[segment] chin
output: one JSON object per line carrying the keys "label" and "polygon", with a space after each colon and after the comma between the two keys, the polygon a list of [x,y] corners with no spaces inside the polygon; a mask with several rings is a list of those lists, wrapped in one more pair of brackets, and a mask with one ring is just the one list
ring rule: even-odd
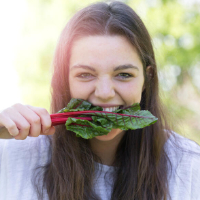
{"label": "chin", "polygon": [[112,129],[107,135],[97,136],[94,138],[100,141],[110,141],[114,139],[118,139],[122,140],[121,139],[125,133],[126,132],[120,129]]}

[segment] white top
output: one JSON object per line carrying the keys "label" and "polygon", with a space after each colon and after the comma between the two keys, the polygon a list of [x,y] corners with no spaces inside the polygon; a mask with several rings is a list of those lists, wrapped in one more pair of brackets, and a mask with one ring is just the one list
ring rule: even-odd
{"label": "white top", "polygon": [[[0,139],[0,200],[37,200],[37,195],[31,182],[31,181],[35,167],[43,165],[48,162],[49,157],[48,148],[48,142],[46,136],[40,136],[36,138],[29,137],[25,140],[20,140],[10,139],[8,140]],[[176,154],[172,145],[173,137],[172,137],[166,142],[165,146],[172,163],[173,172],[171,177],[169,179],[170,193],[172,200],[200,200],[200,155],[194,155],[183,153],[183,157],[181,159],[179,150]],[[102,167],[102,174],[97,167],[94,189],[96,193],[100,196],[102,200],[109,200],[111,195],[112,179],[110,177],[107,182],[104,179],[104,174],[110,169],[112,172],[113,168],[105,165],[97,164]],[[180,142],[183,147],[200,153],[200,146],[196,143],[190,140],[176,134]],[[45,194],[44,200],[48,200],[47,194]],[[180,162],[178,166],[176,165]]]}

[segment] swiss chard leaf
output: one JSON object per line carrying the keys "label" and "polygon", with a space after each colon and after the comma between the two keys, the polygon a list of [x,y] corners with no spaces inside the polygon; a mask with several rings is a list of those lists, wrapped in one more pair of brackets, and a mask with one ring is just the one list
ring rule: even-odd
{"label": "swiss chard leaf", "polygon": [[123,108],[112,112],[103,111],[103,108],[98,106],[94,106],[89,102],[82,99],[75,99],[73,98],[66,107],[59,111],[60,113],[64,112],[68,112],[85,111],[80,113],[79,117],[87,117],[89,114],[93,121],[78,119],[71,117],[68,118],[65,125],[67,130],[75,132],[77,136],[82,137],[86,139],[90,139],[94,137],[107,134],[113,129],[118,128],[122,130],[127,130],[132,129],[130,130],[140,129],[155,123],[158,119],[147,110],[140,110],[140,106],[138,102],[128,107]]}
{"label": "swiss chard leaf", "polygon": [[136,103],[132,105],[131,106],[116,110],[115,113],[130,114],[135,112],[139,110],[140,110],[140,104],[138,103]]}
{"label": "swiss chard leaf", "polygon": [[103,108],[98,106],[94,106],[89,102],[82,99],[78,99],[72,98],[68,104],[67,107],[64,108],[57,112],[60,113],[68,112],[77,111],[92,110],[97,110],[102,111],[103,109]]}
{"label": "swiss chard leaf", "polygon": [[[143,110],[139,110],[133,113],[128,113],[128,111],[124,112],[125,114],[121,115],[117,113],[109,112],[97,112],[87,113],[84,115],[96,116],[96,118],[101,117],[99,118],[104,118],[112,122],[115,126],[116,127],[121,129],[124,130],[132,129],[133,130],[143,128],[152,124],[156,122],[157,120],[158,119],[149,112],[150,111]],[[93,118],[94,120],[94,117]]]}
{"label": "swiss chard leaf", "polygon": [[89,121],[85,120],[77,119],[69,117],[65,125],[66,125],[66,129],[71,131],[75,132],[77,137],[81,137],[86,139],[90,139],[97,136],[106,135],[112,130],[112,126],[102,127],[100,123],[99,124],[94,122],[93,123]]}

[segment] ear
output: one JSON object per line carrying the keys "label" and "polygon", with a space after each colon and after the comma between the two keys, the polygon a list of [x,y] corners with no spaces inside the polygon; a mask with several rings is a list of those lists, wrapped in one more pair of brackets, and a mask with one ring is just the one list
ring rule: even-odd
{"label": "ear", "polygon": [[[147,81],[150,81],[153,77],[153,67],[151,66],[147,66],[146,69],[146,74],[145,79],[146,77]],[[142,91],[144,91],[145,87],[145,85],[144,83]]]}
{"label": "ear", "polygon": [[146,76],[148,80],[152,79],[153,77],[154,71],[152,66],[147,66],[146,69]]}

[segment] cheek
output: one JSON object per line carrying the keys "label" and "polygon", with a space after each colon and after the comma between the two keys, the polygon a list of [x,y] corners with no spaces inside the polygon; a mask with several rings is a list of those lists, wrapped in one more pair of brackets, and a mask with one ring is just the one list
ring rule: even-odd
{"label": "cheek", "polygon": [[75,79],[69,76],[69,85],[71,98],[78,98],[77,95],[79,92],[79,87],[78,87],[76,82]]}
{"label": "cheek", "polygon": [[71,97],[71,98],[75,98],[88,99],[88,95],[91,94],[92,90],[92,86],[91,84],[83,83],[77,81],[73,78],[69,78],[70,93]]}
{"label": "cheek", "polygon": [[131,82],[127,82],[129,83],[119,85],[118,90],[119,88],[118,92],[120,95],[125,101],[127,105],[132,105],[134,103],[140,103],[141,99],[142,92],[142,88],[143,84],[139,82],[135,81]]}

